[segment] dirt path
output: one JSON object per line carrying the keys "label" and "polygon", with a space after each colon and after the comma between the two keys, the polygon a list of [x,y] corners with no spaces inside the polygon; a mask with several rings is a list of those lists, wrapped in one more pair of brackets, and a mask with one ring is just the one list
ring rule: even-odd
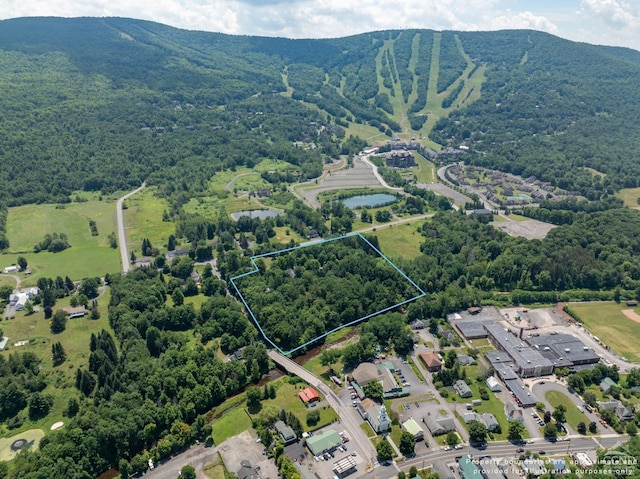
{"label": "dirt path", "polygon": [[640,315],[639,315],[632,309],[624,309],[626,310],[622,310],[622,312],[626,317],[635,322],[639,324],[640,324]]}

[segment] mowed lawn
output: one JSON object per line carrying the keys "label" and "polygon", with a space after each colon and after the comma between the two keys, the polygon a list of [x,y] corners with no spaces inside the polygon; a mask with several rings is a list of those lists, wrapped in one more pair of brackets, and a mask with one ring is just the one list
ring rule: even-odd
{"label": "mowed lawn", "polygon": [[638,347],[640,343],[640,324],[629,319],[621,311],[625,309],[633,309],[640,314],[640,308],[630,308],[623,303],[607,302],[586,302],[584,303],[569,303],[569,309],[577,314],[585,328],[620,355],[632,361],[640,361],[640,351]]}
{"label": "mowed lawn", "polygon": [[237,399],[242,400],[239,404],[225,413],[219,418],[215,419],[212,425],[214,442],[217,446],[223,441],[244,431],[251,428],[252,418],[256,418],[263,414],[278,413],[283,409],[288,412],[292,412],[300,421],[305,432],[310,429],[306,423],[307,412],[317,410],[320,414],[320,421],[312,429],[320,428],[335,421],[338,417],[334,410],[322,403],[314,408],[307,408],[302,402],[298,395],[299,391],[307,387],[305,383],[290,384],[288,378],[283,378],[271,383],[276,389],[276,398],[262,400],[260,410],[251,415],[247,411],[245,399],[247,394],[242,393],[235,398],[229,399],[219,408],[224,409],[225,404],[238,403]]}
{"label": "mowed lawn", "polygon": [[548,391],[545,395],[546,400],[555,408],[556,408],[562,404],[566,409],[565,417],[567,423],[572,429],[577,430],[577,426],[581,421],[586,425],[588,425],[590,421],[584,414],[579,411],[574,403],[562,393],[558,391]]}
{"label": "mowed lawn", "polygon": [[407,259],[413,259],[420,255],[420,244],[424,241],[424,237],[417,230],[424,224],[425,220],[419,220],[415,222],[378,228],[375,232],[371,232],[366,234],[377,236],[380,248],[382,253],[389,258],[400,257]]}
{"label": "mowed lawn", "polygon": [[[4,267],[16,262],[19,255],[27,259],[32,275],[23,277],[23,283],[27,285],[35,284],[38,278],[43,277],[69,276],[72,280],[80,280],[86,277],[102,276],[106,273],[114,273],[120,271],[119,250],[110,247],[108,237],[113,232],[117,234],[115,208],[115,202],[89,201],[90,202],[65,204],[61,207],[50,204],[21,206],[9,208],[7,223],[7,235],[10,242],[10,247],[7,253],[0,256],[0,266]],[[44,238],[45,233],[66,233],[71,247],[59,253],[41,252],[37,254],[33,252],[34,246]],[[88,220],[96,221],[98,236],[92,236]]]}

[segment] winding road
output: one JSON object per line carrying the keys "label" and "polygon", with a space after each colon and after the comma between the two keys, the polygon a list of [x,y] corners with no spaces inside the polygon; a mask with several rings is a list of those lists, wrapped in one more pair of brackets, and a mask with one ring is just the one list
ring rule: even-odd
{"label": "winding road", "polygon": [[127,273],[130,268],[130,264],[128,251],[123,216],[123,203],[125,200],[139,192],[146,187],[144,181],[141,186],[134,190],[126,194],[117,200],[116,210],[117,218],[117,224],[121,257],[122,267],[122,272]]}

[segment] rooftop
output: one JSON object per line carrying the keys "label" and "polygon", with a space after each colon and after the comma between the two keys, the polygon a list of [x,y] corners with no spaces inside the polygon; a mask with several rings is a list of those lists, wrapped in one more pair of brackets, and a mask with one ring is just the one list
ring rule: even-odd
{"label": "rooftop", "polygon": [[314,455],[318,455],[326,451],[334,448],[343,443],[339,434],[333,429],[328,429],[324,431],[316,434],[306,439],[306,444]]}

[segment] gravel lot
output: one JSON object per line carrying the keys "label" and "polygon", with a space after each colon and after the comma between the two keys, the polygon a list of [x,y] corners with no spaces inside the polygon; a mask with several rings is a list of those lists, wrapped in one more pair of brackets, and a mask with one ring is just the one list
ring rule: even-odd
{"label": "gravel lot", "polygon": [[543,239],[548,234],[550,230],[557,226],[536,220],[527,220],[525,221],[493,222],[490,224],[504,231],[511,236],[523,237],[527,239]]}
{"label": "gravel lot", "polygon": [[255,434],[245,431],[240,434],[230,438],[223,442],[217,449],[221,455],[228,470],[235,473],[240,469],[241,460],[248,460],[251,464],[253,468],[260,467],[259,472],[260,478],[278,478],[278,472],[274,462],[268,459],[263,453],[264,447],[261,443],[257,443]]}
{"label": "gravel lot", "polygon": [[357,158],[354,159],[353,168],[350,168],[332,172],[322,179],[318,181],[317,185],[302,188],[298,191],[305,197],[306,202],[314,207],[321,206],[317,200],[317,196],[320,192],[343,189],[367,187],[383,187],[375,176],[371,168]]}

